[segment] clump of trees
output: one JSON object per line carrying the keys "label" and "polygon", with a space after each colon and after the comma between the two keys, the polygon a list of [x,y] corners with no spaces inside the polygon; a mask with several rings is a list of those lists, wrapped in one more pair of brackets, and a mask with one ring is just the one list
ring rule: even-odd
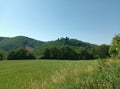
{"label": "clump of trees", "polygon": [[35,56],[27,50],[25,48],[21,48],[17,50],[11,50],[8,52],[7,59],[10,60],[17,60],[22,59],[20,60],[27,59],[35,59]]}
{"label": "clump of trees", "polygon": [[60,48],[54,47],[50,48],[46,48],[42,57],[40,58],[45,59],[67,59],[65,60],[70,59],[72,60],[73,59],[77,59],[78,57],[77,53],[70,47],[68,46],[64,46]]}
{"label": "clump of trees", "polygon": [[91,50],[83,47],[80,47],[77,53],[78,57],[78,59],[79,59],[85,60],[88,59],[86,60],[95,59],[90,51]]}
{"label": "clump of trees", "polygon": [[98,46],[97,46],[93,48],[91,54],[92,52],[93,57],[97,59],[102,59],[109,58],[110,57],[109,52],[110,45],[103,44]]}
{"label": "clump of trees", "polygon": [[64,59],[68,60],[66,59],[71,60],[84,60],[99,59],[97,58],[104,59],[109,57],[108,49],[109,51],[109,45],[102,44],[104,45],[97,46],[93,48],[89,48],[81,47],[80,48],[76,50],[69,46],[63,46],[59,48],[55,47],[50,48],[46,48],[44,52],[42,57],[40,58],[45,59]]}
{"label": "clump of trees", "polygon": [[109,53],[111,57],[117,59],[115,58],[120,59],[120,34],[118,34],[114,36],[112,40],[112,43],[109,50]]}

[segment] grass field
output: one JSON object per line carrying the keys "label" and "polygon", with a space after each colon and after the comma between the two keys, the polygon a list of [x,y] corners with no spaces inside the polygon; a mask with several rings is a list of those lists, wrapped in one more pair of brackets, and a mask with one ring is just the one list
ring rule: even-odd
{"label": "grass field", "polygon": [[[81,61],[72,61],[54,60],[23,60],[19,61],[1,61],[0,64],[0,89],[95,89],[91,87],[91,84],[94,84],[94,71],[96,71],[98,67],[98,63],[96,60],[88,61],[87,60]],[[99,83],[96,87],[95,85],[96,89],[102,89],[103,89],[104,84],[102,84],[103,87],[99,88]],[[112,89],[109,85],[108,89]],[[104,89],[107,89],[105,87]],[[80,85],[81,84],[83,85]]]}

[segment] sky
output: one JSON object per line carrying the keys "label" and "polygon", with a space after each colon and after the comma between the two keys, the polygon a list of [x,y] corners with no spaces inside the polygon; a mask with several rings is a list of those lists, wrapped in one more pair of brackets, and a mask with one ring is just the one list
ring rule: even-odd
{"label": "sky", "polygon": [[57,38],[64,37],[68,37],[73,38],[84,41],[85,42],[89,42],[95,44],[110,44],[112,39],[114,35],[120,33],[120,0],[0,0],[0,36],[7,37],[22,36],[26,36],[39,40],[43,41],[47,41],[56,40]]}

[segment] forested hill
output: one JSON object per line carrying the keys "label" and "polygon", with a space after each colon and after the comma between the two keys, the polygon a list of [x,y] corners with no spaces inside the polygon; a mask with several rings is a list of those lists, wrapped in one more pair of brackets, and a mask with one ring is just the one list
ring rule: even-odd
{"label": "forested hill", "polygon": [[35,53],[36,57],[38,55],[42,55],[44,52],[46,48],[51,48],[55,47],[60,48],[64,46],[68,46],[77,51],[82,48],[89,49],[91,49],[97,46],[98,45],[92,44],[85,42],[75,39],[71,39],[67,37],[64,38],[58,38],[57,40],[53,41],[46,42],[44,45],[40,46],[36,49],[35,49],[33,53]]}
{"label": "forested hill", "polygon": [[48,47],[46,48],[53,47],[59,47],[67,45],[67,46],[76,47],[87,47],[87,48],[95,46],[96,45],[92,44],[86,42],[80,41],[76,39],[71,39],[67,37],[65,38],[58,38],[57,40],[53,41],[45,42],[36,40],[28,37],[22,36],[17,36],[15,37],[11,37],[13,38],[7,37],[0,37],[0,49],[8,50],[13,49],[15,49],[20,47],[24,47],[39,48],[37,47],[41,48],[41,47],[45,48]]}
{"label": "forested hill", "polygon": [[71,39],[67,37],[65,38],[58,38],[57,40],[49,42],[45,45],[50,46],[57,46],[58,47],[68,45],[66,46],[77,47],[89,47],[87,48],[92,47],[97,46],[95,44],[91,44],[87,42],[85,42],[75,39]]}
{"label": "forested hill", "polygon": [[[0,37],[0,52],[3,52],[4,55],[4,52],[9,53],[10,49],[11,51],[14,50],[18,50],[19,48],[23,48],[27,50],[33,54],[37,58],[47,58],[49,59],[49,57],[45,56],[45,51],[47,55],[48,53],[47,49],[48,51],[49,49],[49,54],[53,56],[51,57],[50,58],[57,58],[55,57],[54,57],[57,52],[60,55],[65,55],[60,57],[57,57],[61,59],[61,57],[63,58],[67,56],[68,57],[72,55],[76,56],[73,58],[78,59],[77,56],[79,55],[83,55],[78,58],[80,59],[84,59],[101,58],[105,58],[107,54],[107,58],[108,56],[108,52],[109,46],[107,45],[97,45],[86,42],[81,41],[76,39],[71,39],[67,37],[63,38],[58,38],[58,39],[54,41],[50,41],[46,42],[36,40],[28,37],[22,36],[19,36],[15,37],[11,37],[13,38],[7,37]],[[70,54],[69,55],[69,56],[66,55]],[[105,54],[105,56],[102,55]]]}
{"label": "forested hill", "polygon": [[20,47],[23,47],[34,48],[38,46],[40,46],[44,44],[44,42],[40,41],[30,38],[23,36],[17,36],[15,37],[10,38],[6,37],[0,37],[0,49],[3,49],[7,51],[7,50],[16,49]]}
{"label": "forested hill", "polygon": [[79,47],[90,48],[95,46],[96,45],[92,44],[86,42],[80,41],[76,39],[71,39],[67,37],[63,38],[58,38],[58,39],[54,41],[50,41],[46,42],[36,40],[28,37],[22,36],[17,36],[15,37],[11,37],[13,38],[7,37],[0,37],[0,49],[2,49],[6,51],[13,49],[16,49],[22,47],[27,48],[25,47],[32,49],[34,49],[34,51],[37,55],[41,55],[39,54],[43,53],[44,49],[46,48],[57,47],[59,48],[63,46],[70,46],[75,49],[78,49]]}

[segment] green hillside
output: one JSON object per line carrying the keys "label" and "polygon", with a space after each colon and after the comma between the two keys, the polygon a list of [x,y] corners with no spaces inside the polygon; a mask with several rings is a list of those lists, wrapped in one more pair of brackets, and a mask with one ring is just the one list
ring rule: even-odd
{"label": "green hillside", "polygon": [[69,46],[75,50],[77,51],[79,48],[83,48],[90,49],[95,47],[98,45],[92,44],[85,42],[75,39],[71,39],[67,37],[65,38],[58,38],[57,40],[53,41],[46,42],[44,45],[40,46],[38,47],[40,48],[36,48],[34,51],[35,55],[42,55],[44,51],[46,48],[50,48],[55,47],[60,48],[64,46]]}
{"label": "green hillside", "polygon": [[[54,41],[50,41],[46,42],[36,40],[28,37],[22,36],[18,36],[10,38],[6,37],[0,37],[0,50],[3,50],[1,51],[0,52],[5,55],[4,56],[6,59],[6,57],[9,52],[7,51],[12,50],[16,50],[20,48],[24,48],[28,50],[30,52],[37,58],[43,58],[45,57],[45,53],[46,49],[52,50],[48,53],[51,55],[52,55],[52,56],[57,54],[62,55],[64,54],[65,56],[69,54],[70,55],[74,55],[74,58],[77,59],[91,59],[95,58],[93,59],[100,58],[106,58],[106,54],[108,58],[108,55],[109,57],[108,52],[109,46],[107,45],[97,45],[86,42],[81,41],[76,39],[72,39],[67,37],[63,38],[58,38],[58,39]],[[61,59],[61,57],[64,58],[61,55],[60,57],[56,57]],[[63,53],[66,52],[67,54]],[[4,52],[5,50],[6,52],[6,53]],[[80,56],[79,58],[77,57]],[[103,55],[104,53],[104,57]],[[48,56],[47,58],[49,58]]]}
{"label": "green hillside", "polygon": [[11,49],[15,49],[21,47],[34,48],[38,46],[40,46],[44,44],[44,42],[40,41],[30,38],[22,36],[19,36],[11,38],[6,38],[0,37],[0,48],[6,50],[6,51]]}
{"label": "green hillside", "polygon": [[57,40],[48,42],[45,46],[49,46],[50,47],[54,46],[58,47],[67,45],[73,47],[91,47],[95,46],[95,45],[85,42],[75,39],[71,39],[67,37],[65,38],[59,38],[61,39],[58,38]]}
{"label": "green hillside", "polygon": [[39,55],[40,55],[44,52],[45,48],[50,48],[55,47],[59,48],[63,46],[69,46],[75,49],[78,49],[80,47],[91,48],[95,46],[96,46],[96,45],[81,41],[80,41],[76,39],[71,39],[67,37],[65,38],[61,38],[54,41],[44,42],[33,39],[28,37],[22,36],[17,36],[15,37],[10,38],[6,37],[0,37],[0,49],[2,49],[6,51],[13,49],[16,49],[22,47],[26,48],[30,50],[32,50],[33,53],[38,56]]}

